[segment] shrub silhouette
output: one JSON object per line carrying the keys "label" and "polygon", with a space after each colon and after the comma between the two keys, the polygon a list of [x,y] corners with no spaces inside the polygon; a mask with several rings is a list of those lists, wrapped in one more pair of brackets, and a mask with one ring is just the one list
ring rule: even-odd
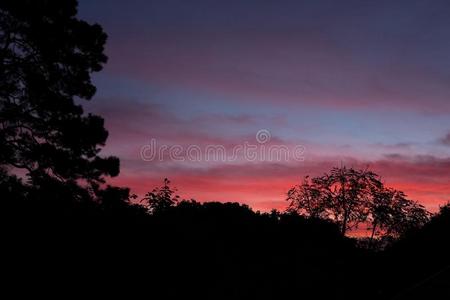
{"label": "shrub silhouette", "polygon": [[145,203],[148,208],[150,213],[154,214],[161,213],[167,210],[177,204],[179,200],[179,196],[174,194],[177,191],[170,188],[170,181],[165,177],[163,186],[154,189],[150,192],[147,193],[141,201]]}

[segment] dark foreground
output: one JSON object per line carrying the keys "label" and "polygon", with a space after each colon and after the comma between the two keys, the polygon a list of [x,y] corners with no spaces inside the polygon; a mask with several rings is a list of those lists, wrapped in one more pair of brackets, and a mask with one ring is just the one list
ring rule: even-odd
{"label": "dark foreground", "polygon": [[139,206],[127,205],[119,207],[89,204],[72,206],[36,205],[32,203],[3,207],[2,217],[5,236],[3,245],[4,287],[11,288],[16,296],[26,293],[36,296],[41,295],[65,297],[77,295],[84,297],[111,294],[128,298],[141,293],[148,298],[163,299],[174,297],[181,300],[190,297],[216,299],[405,299],[419,298],[428,299],[447,299],[450,294],[449,245],[450,211],[447,207],[420,231],[412,233],[380,252],[361,249],[354,240],[341,236],[335,225],[294,215],[255,213],[245,206],[233,204],[183,202],[177,206],[157,215],[149,215]]}

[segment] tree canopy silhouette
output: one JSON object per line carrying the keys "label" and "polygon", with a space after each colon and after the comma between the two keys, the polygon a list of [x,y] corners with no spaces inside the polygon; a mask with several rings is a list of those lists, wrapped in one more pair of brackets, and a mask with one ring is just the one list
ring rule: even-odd
{"label": "tree canopy silhouette", "polygon": [[104,54],[104,46],[107,36],[99,25],[91,25],[77,18],[77,1],[39,0],[4,0],[0,5],[0,165],[9,169],[24,169],[34,186],[55,180],[74,187],[91,187],[93,192],[103,181],[105,175],[116,176],[119,172],[119,160],[114,157],[100,157],[99,152],[108,136],[103,119],[98,116],[84,113],[82,106],[76,103],[79,99],[90,100],[97,90],[91,82],[91,73],[100,71],[107,58]]}
{"label": "tree canopy silhouette", "polygon": [[330,172],[318,177],[313,178],[305,177],[303,182],[289,190],[287,199],[290,203],[288,210],[296,212],[309,217],[327,219],[331,220],[340,226],[342,235],[346,235],[347,231],[355,228],[362,223],[371,223],[371,238],[378,236],[392,236],[396,237],[415,227],[420,227],[428,221],[430,215],[423,206],[407,198],[403,192],[390,188],[385,187],[377,173],[367,170],[358,170],[345,167],[335,167]]}

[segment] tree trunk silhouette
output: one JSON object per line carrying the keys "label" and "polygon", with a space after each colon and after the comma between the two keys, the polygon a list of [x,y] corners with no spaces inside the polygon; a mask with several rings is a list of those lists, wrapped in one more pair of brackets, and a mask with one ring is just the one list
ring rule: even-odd
{"label": "tree trunk silhouette", "polygon": [[374,236],[376,231],[377,221],[374,221],[372,230],[370,239],[369,246],[370,250],[372,248]]}
{"label": "tree trunk silhouette", "polygon": [[342,235],[345,235],[346,233],[347,228],[348,216],[348,210],[345,210],[343,222],[341,231]]}

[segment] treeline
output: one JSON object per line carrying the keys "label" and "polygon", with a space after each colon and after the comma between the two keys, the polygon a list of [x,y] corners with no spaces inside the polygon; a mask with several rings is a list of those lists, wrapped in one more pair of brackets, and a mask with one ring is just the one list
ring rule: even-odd
{"label": "treeline", "polygon": [[389,299],[397,296],[401,299],[411,299],[411,293],[428,297],[445,295],[448,291],[448,273],[444,270],[448,264],[450,209],[447,205],[422,227],[407,232],[382,251],[376,251],[360,246],[359,240],[343,236],[340,224],[330,220],[300,215],[292,211],[263,213],[254,211],[248,206],[236,203],[198,202],[194,200],[181,200],[166,179],[162,186],[154,189],[144,197],[142,204],[122,201],[129,194],[126,189],[107,188],[97,201],[76,202],[61,198],[60,190],[54,188],[39,191],[39,198],[19,197],[12,201],[14,194],[2,183],[2,195],[6,195],[2,210],[6,228],[10,234],[5,247],[14,269],[23,272],[19,278],[26,282],[24,274],[34,276],[36,282],[49,281],[43,290],[59,285],[68,290],[85,290],[93,286],[134,292],[143,290],[152,297],[201,297],[219,299],[253,298],[274,299],[325,297],[352,299]]}

